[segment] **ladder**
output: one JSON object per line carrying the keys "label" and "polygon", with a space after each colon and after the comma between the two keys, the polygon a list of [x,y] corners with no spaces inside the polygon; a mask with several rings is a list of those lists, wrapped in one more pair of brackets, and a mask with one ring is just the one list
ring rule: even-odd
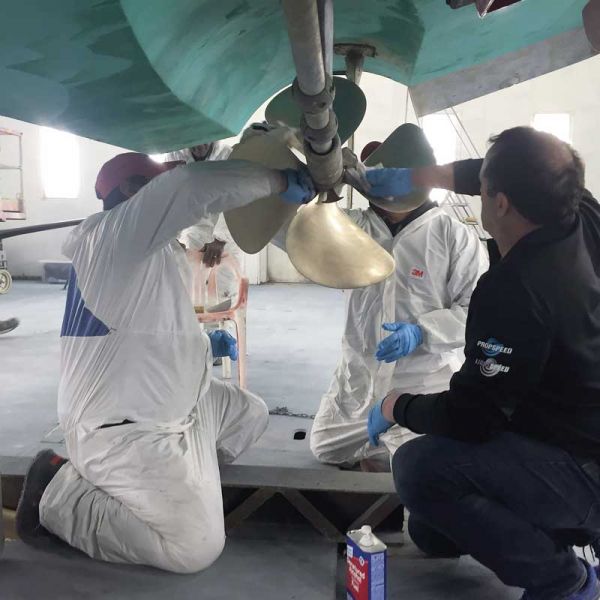
{"label": "ladder", "polygon": [[[481,240],[485,240],[490,237],[485,231],[477,218],[473,212],[471,203],[468,197],[448,190],[439,206],[445,208],[455,215],[460,221],[469,226],[473,227],[478,236]],[[481,155],[457,113],[453,107],[435,114],[444,116],[448,119],[456,133],[458,142],[462,145],[466,152],[467,158],[481,158]],[[421,119],[419,118],[419,124],[421,124]]]}
{"label": "ladder", "polygon": [[[459,220],[468,225],[474,228],[479,238],[485,241],[489,236],[485,231],[474,214],[469,200],[466,196],[448,191],[440,206],[446,206],[453,211]],[[441,112],[451,123],[457,135],[458,140],[465,150],[469,158],[482,158],[472,139],[453,106],[452,107]]]}
{"label": "ladder", "polygon": [[21,220],[25,219],[24,195],[23,172],[23,165],[22,132],[20,132],[0,127],[0,142],[3,136],[7,139],[16,141],[18,149],[18,164],[3,164],[0,160],[0,176],[5,172],[16,172],[18,175],[18,190],[13,198],[7,198],[2,195],[2,191],[0,188],[0,221],[11,220]]}

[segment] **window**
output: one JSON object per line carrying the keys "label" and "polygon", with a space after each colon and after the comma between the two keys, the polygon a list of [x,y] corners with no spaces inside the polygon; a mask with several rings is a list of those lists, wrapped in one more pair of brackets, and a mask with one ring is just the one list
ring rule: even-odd
{"label": "window", "polygon": [[[439,114],[434,114],[423,117],[422,122],[422,126],[424,133],[433,149],[437,163],[442,164],[450,163],[456,160],[457,140],[457,135],[449,116]],[[445,199],[447,193],[445,190],[433,189],[431,195],[431,199],[440,202]]]}
{"label": "window", "polygon": [[547,113],[543,114],[535,114],[532,125],[535,129],[549,133],[568,143],[571,143],[571,119],[569,113]]}
{"label": "window", "polygon": [[46,198],[78,198],[80,189],[80,168],[79,145],[77,137],[71,134],[42,126],[40,134],[41,156],[41,169],[44,194]]}

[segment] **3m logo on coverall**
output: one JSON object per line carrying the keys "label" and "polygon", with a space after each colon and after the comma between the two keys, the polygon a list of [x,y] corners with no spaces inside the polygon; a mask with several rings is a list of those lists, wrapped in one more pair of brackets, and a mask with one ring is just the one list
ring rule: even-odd
{"label": "3m logo on coverall", "polygon": [[489,357],[494,357],[500,354],[512,354],[513,349],[505,346],[496,339],[494,338],[490,338],[486,341],[481,341],[480,339],[477,343],[477,346],[482,349],[484,354]]}
{"label": "3m logo on coverall", "polygon": [[413,278],[419,279],[423,279],[425,276],[425,271],[416,267],[411,268],[410,276]]}
{"label": "3m logo on coverall", "polygon": [[485,359],[487,360],[477,359],[474,363],[479,366],[481,374],[486,377],[493,377],[501,373],[507,373],[510,371],[510,367],[499,364],[496,360],[492,358]]}

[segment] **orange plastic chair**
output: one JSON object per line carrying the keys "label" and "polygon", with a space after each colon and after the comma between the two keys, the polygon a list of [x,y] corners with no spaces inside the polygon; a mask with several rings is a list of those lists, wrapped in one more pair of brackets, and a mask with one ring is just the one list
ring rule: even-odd
{"label": "orange plastic chair", "polygon": [[[218,323],[221,328],[226,321],[232,321],[235,326],[238,349],[238,379],[240,388],[246,388],[247,377],[246,310],[248,300],[249,280],[242,275],[239,264],[234,257],[226,253],[222,254],[221,263],[211,268],[202,264],[203,252],[195,250],[187,250],[186,253],[192,266],[193,276],[192,300],[194,304],[197,319],[199,323]],[[218,271],[225,269],[233,273],[238,283],[238,296],[235,305],[228,307],[222,307],[226,299],[219,296],[217,277]],[[223,357],[223,378],[231,378],[231,360],[227,357]]]}

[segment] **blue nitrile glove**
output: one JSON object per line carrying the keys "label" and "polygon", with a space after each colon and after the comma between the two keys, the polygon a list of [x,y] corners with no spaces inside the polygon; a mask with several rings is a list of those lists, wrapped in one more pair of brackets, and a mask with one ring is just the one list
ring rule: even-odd
{"label": "blue nitrile glove", "polygon": [[379,446],[379,436],[384,433],[392,427],[394,423],[387,420],[382,413],[382,406],[385,399],[384,398],[371,408],[368,417],[368,423],[367,425],[369,440],[372,446]]}
{"label": "blue nitrile glove", "polygon": [[227,357],[236,362],[238,356],[237,342],[234,337],[224,330],[215,330],[207,332],[211,342],[212,352],[214,358]]}
{"label": "blue nitrile glove", "polygon": [[366,177],[371,187],[368,193],[373,196],[385,198],[386,197],[395,197],[404,196],[414,191],[412,180],[412,169],[400,168],[374,168],[366,171]]}
{"label": "blue nitrile glove", "polygon": [[314,198],[316,194],[316,189],[306,167],[302,167],[297,170],[291,169],[285,169],[283,172],[287,179],[287,189],[279,195],[284,201],[294,204],[305,204]]}
{"label": "blue nitrile glove", "polygon": [[400,322],[383,324],[383,330],[394,332],[379,343],[375,356],[377,360],[389,363],[393,362],[413,352],[423,341],[422,331],[420,326],[412,324]]}

